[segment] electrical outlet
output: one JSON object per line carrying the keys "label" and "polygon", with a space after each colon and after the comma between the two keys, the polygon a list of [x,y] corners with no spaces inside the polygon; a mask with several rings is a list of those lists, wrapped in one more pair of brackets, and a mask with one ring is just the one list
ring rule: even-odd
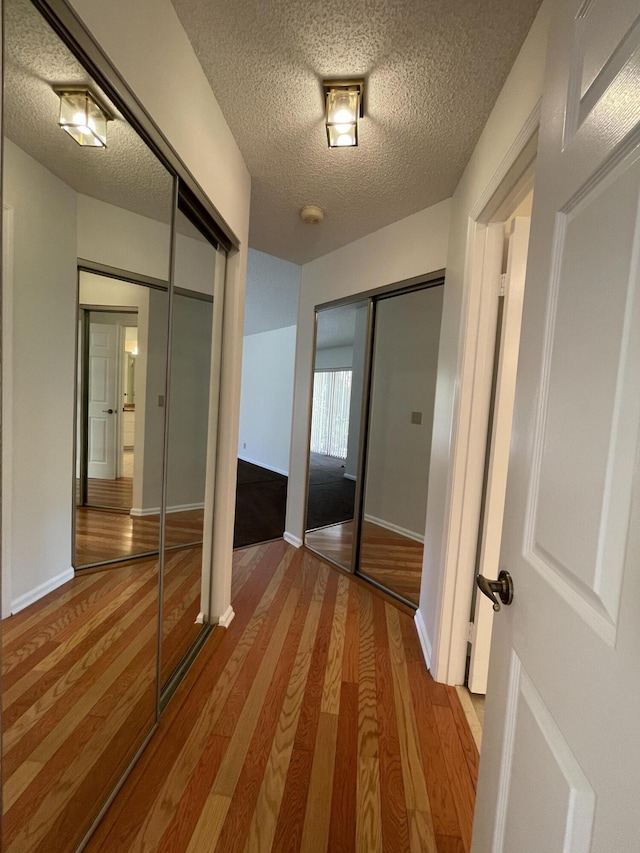
{"label": "electrical outlet", "polygon": [[164,407],[165,398],[164,395],[159,395],[158,398],[158,407]]}
{"label": "electrical outlet", "polygon": [[412,412],[411,415],[411,424],[415,424],[420,425],[422,422],[422,412]]}
{"label": "electrical outlet", "polygon": [[246,449],[246,442],[244,442],[243,445],[243,449]]}

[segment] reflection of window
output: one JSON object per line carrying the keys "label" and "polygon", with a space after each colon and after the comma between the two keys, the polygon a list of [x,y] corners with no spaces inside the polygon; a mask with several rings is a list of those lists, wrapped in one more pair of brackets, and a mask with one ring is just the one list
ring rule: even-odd
{"label": "reflection of window", "polygon": [[346,460],[348,437],[352,371],[348,370],[317,371],[314,376],[311,440],[310,451]]}

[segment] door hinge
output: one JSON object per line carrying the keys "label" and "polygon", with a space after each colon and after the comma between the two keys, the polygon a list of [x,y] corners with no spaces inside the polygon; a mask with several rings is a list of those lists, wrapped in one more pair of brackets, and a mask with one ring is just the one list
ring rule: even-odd
{"label": "door hinge", "polygon": [[498,296],[501,297],[506,295],[507,277],[507,273],[503,273],[499,275],[498,288]]}
{"label": "door hinge", "polygon": [[468,643],[473,643],[475,638],[475,632],[474,630],[475,626],[473,622],[469,622],[467,628],[467,635],[466,639]]}

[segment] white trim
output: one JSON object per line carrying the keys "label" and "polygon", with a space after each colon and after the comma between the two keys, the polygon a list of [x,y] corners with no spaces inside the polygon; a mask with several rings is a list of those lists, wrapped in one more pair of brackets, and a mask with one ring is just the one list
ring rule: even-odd
{"label": "white trim", "polygon": [[432,654],[432,648],[421,611],[418,609],[414,617],[415,624],[420,644],[427,668],[427,669],[431,670]]}
{"label": "white trim", "polygon": [[399,534],[414,541],[424,544],[424,534],[419,534],[388,521],[379,518],[365,513],[364,516],[364,520],[383,528]]}
{"label": "white trim", "polygon": [[39,600],[46,595],[74,578],[75,573],[73,568],[69,568],[56,576],[47,580],[28,592],[17,597],[11,604],[11,613],[15,614],[19,612]]}
{"label": "white trim", "polygon": [[218,619],[218,626],[226,628],[230,625],[234,618],[235,614],[233,608],[230,604],[224,614]]}
{"label": "white trim", "polygon": [[345,478],[353,481],[357,481],[357,477],[354,475],[346,473],[344,473],[343,476]]}
{"label": "white trim", "polygon": [[302,547],[303,541],[295,535],[285,531],[283,534],[283,538],[286,542],[290,544],[296,548]]}
{"label": "white trim", "polygon": [[[493,346],[494,339],[485,329],[493,314],[483,306],[482,299],[489,291],[491,283],[487,281],[487,268],[493,260],[484,253],[493,254],[491,226],[480,222],[481,216],[505,180],[539,127],[541,103],[537,101],[506,154],[472,207],[468,222],[462,314],[458,347],[458,387],[454,404],[450,458],[442,549],[442,567],[433,640],[433,675],[436,680],[450,684],[464,683],[467,647],[466,635],[473,584],[473,573],[485,448],[475,427],[479,410],[487,401],[478,399],[477,376],[482,373],[486,347]],[[483,320],[479,317],[480,306],[484,307]]]}
{"label": "white trim", "polygon": [[288,471],[267,464],[248,457],[245,455],[238,454],[238,459],[246,462],[282,475],[288,478]]}
{"label": "white trim", "polygon": [[9,617],[12,609],[12,516],[13,466],[13,318],[14,209],[3,204],[2,237],[2,370],[1,378],[2,396],[2,445],[1,458],[2,480],[1,486],[2,502],[1,556],[2,570],[2,618]]}
{"label": "white trim", "polygon": [[194,624],[201,624],[201,625],[205,623],[205,615],[203,611],[200,611],[195,620]]}
{"label": "white trim", "polygon": [[[190,504],[176,505],[167,507],[166,512],[168,514],[203,509],[205,505],[204,502]],[[133,507],[130,510],[129,515],[136,517],[143,517],[160,514],[160,507],[141,508]]]}

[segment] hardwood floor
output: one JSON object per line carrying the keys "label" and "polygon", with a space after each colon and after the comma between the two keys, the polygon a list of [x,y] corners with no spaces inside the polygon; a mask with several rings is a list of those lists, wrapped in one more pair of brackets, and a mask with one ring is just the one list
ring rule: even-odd
{"label": "hardwood floor", "polygon": [[92,506],[114,508],[119,508],[128,510],[132,507],[133,493],[133,477],[122,477],[114,480],[97,479],[87,478],[87,505]]}
{"label": "hardwood floor", "polygon": [[279,541],[234,552],[233,597],[236,616],[229,628],[208,642],[167,709],[157,732],[86,848],[89,853],[148,851],[200,853],[207,851],[261,853],[272,851],[426,851],[430,853],[458,853],[469,851],[478,760],[478,754],[455,690],[435,683],[426,671],[411,617],[378,593],[307,552]]}
{"label": "hardwood floor", "polygon": [[[133,517],[127,514],[85,507],[77,507],[76,515],[75,567],[81,567],[109,560],[115,560],[151,552],[157,552],[159,545],[159,515],[140,517]],[[167,514],[166,543],[168,547],[182,546],[202,540],[204,511],[200,509]]]}
{"label": "hardwood floor", "polygon": [[[423,544],[365,520],[363,526],[359,573],[366,578],[370,578],[418,607],[422,569]],[[305,535],[306,544],[346,568],[350,567],[353,542],[353,522],[349,521],[310,532]]]}
{"label": "hardwood floor", "polygon": [[[145,559],[81,575],[2,623],[3,680],[3,850],[12,853],[68,853],[73,850],[155,720],[157,621],[157,559]],[[163,621],[163,673],[170,673],[201,626],[193,625],[199,609],[201,548],[192,548],[170,553],[165,566],[165,617]]]}

